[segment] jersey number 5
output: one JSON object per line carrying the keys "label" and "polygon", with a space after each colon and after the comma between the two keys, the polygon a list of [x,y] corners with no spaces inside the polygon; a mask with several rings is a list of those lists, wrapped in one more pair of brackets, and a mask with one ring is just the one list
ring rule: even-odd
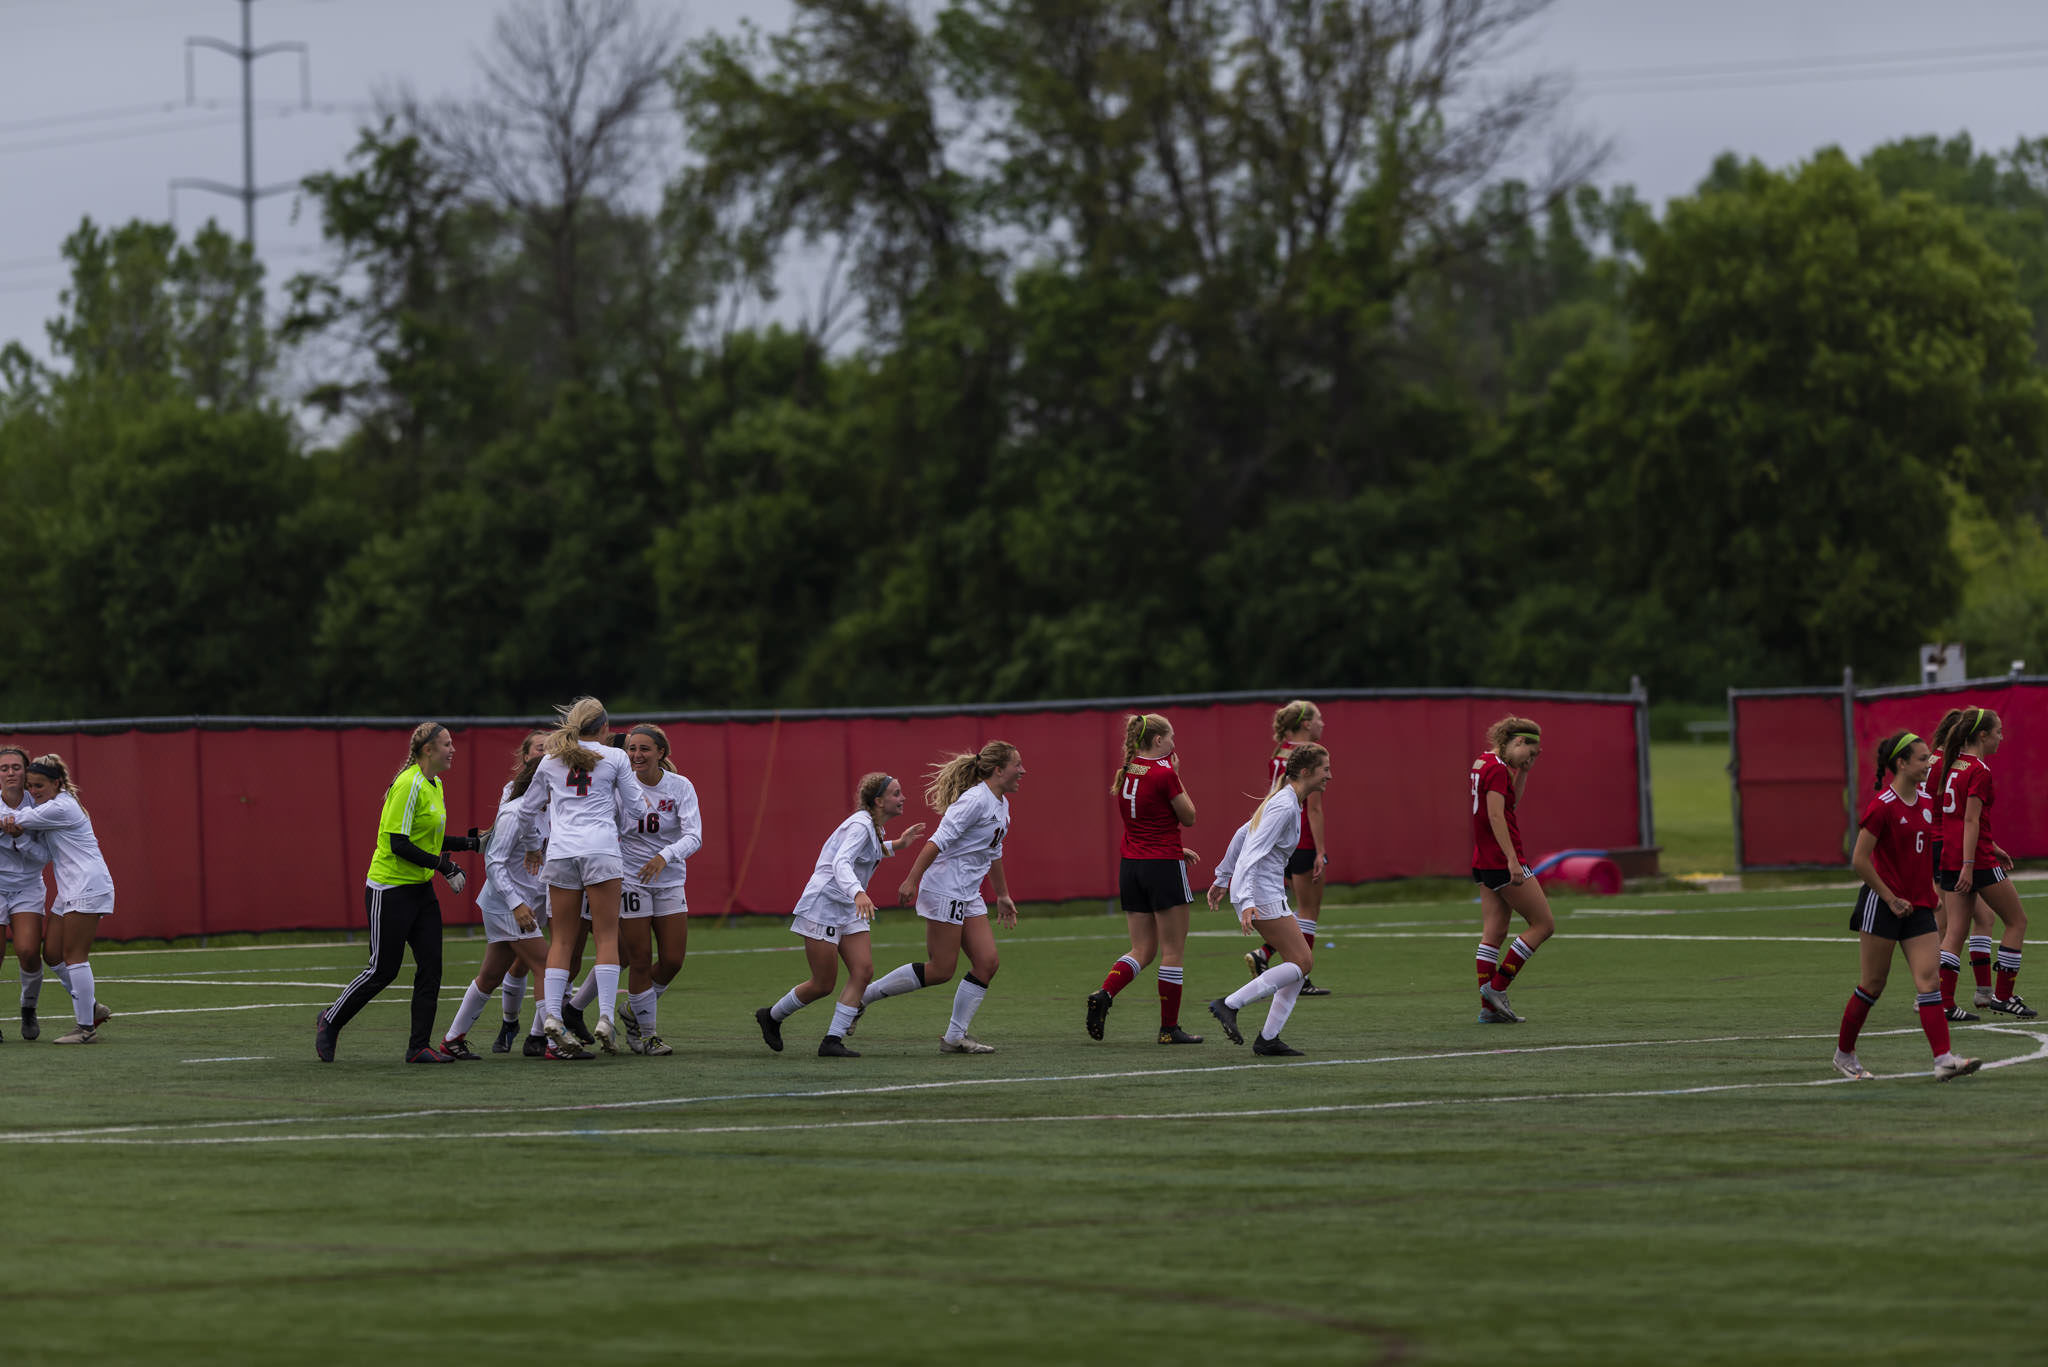
{"label": "jersey number 5", "polygon": [[1135,777],[1129,777],[1123,788],[1123,797],[1129,802],[1131,819],[1135,820],[1138,816],[1136,799],[1140,780]]}
{"label": "jersey number 5", "polygon": [[1944,798],[1943,811],[1945,815],[1954,814],[1958,809],[1958,802],[1955,790],[1955,784],[1957,779],[1963,776],[1963,771],[1953,771],[1949,776],[1947,782],[1944,786]]}

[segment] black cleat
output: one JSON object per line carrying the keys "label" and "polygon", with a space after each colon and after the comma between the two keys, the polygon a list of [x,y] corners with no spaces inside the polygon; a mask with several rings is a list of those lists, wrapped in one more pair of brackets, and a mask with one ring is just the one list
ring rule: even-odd
{"label": "black cleat", "polygon": [[781,1031],[781,1023],[773,1017],[770,1007],[757,1008],[755,1016],[765,1042],[774,1052],[782,1052],[784,1048]]}
{"label": "black cleat", "polygon": [[451,1039],[444,1039],[439,1051],[456,1061],[481,1061],[482,1056],[476,1053],[468,1044],[465,1035]]}
{"label": "black cleat", "polygon": [[1087,997],[1087,1006],[1085,1028],[1090,1038],[1099,1041],[1104,1038],[1104,1025],[1115,998],[1105,990],[1098,990]]}
{"label": "black cleat", "polygon": [[531,1058],[540,1058],[546,1056],[547,1048],[547,1042],[544,1035],[529,1035],[525,1038],[522,1050],[523,1056]]}
{"label": "black cleat", "polygon": [[1269,1057],[1302,1056],[1302,1052],[1289,1045],[1280,1037],[1268,1039],[1262,1037],[1254,1042],[1252,1050],[1254,1054]]}
{"label": "black cleat", "polygon": [[1200,1044],[1204,1042],[1202,1036],[1188,1033],[1177,1024],[1160,1030],[1158,1041],[1161,1045]]}
{"label": "black cleat", "polygon": [[410,1064],[449,1064],[457,1061],[456,1057],[432,1046],[423,1046],[407,1053],[405,1061]]}
{"label": "black cleat", "polygon": [[557,1044],[551,1041],[545,1046],[544,1057],[550,1060],[563,1061],[585,1061],[594,1059],[596,1055],[581,1047],[578,1043],[571,1041],[565,1044]]}
{"label": "black cleat", "polygon": [[1304,976],[1299,995],[1306,997],[1331,995],[1331,990],[1315,985],[1311,979]]}
{"label": "black cleat", "polygon": [[574,1007],[565,999],[561,1011],[561,1019],[578,1041],[586,1045],[594,1042],[595,1037],[586,1025],[583,1010]]}
{"label": "black cleat", "polygon": [[2029,1006],[2015,993],[2010,998],[1995,998],[1987,1004],[1987,1010],[2023,1019],[2035,1018],[2039,1013]]}
{"label": "black cleat", "polygon": [[37,1007],[26,1006],[21,1009],[21,1037],[26,1041],[36,1040],[40,1034],[40,1027],[37,1015]]}
{"label": "black cleat", "polygon": [[508,1054],[519,1034],[520,1022],[516,1019],[501,1020],[501,1025],[491,1047],[491,1051],[496,1054]]}
{"label": "black cleat", "polygon": [[326,1012],[322,1011],[316,1017],[315,1052],[320,1062],[334,1062],[338,1032],[330,1026]]}
{"label": "black cleat", "polygon": [[1237,1024],[1238,1009],[1228,1006],[1223,998],[1218,998],[1208,1002],[1208,1010],[1221,1024],[1228,1039],[1234,1044],[1243,1044],[1243,1038]]}
{"label": "black cleat", "polygon": [[854,1051],[847,1047],[839,1035],[827,1035],[822,1040],[817,1052],[820,1057],[856,1058],[861,1056],[858,1051]]}
{"label": "black cleat", "polygon": [[1958,1005],[1952,1005],[1945,1010],[1945,1018],[1951,1023],[1972,1023],[1980,1021],[1980,1017],[1974,1013]]}

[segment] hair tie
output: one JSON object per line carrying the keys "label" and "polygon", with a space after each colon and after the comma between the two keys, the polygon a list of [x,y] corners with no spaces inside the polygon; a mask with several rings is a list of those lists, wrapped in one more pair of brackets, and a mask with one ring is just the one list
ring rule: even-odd
{"label": "hair tie", "polygon": [[31,762],[25,766],[26,772],[37,774],[59,783],[64,782],[65,776],[62,770],[52,765],[40,761]]}
{"label": "hair tie", "polygon": [[878,802],[886,792],[889,786],[895,781],[892,775],[883,774],[883,782],[878,788],[873,801]]}
{"label": "hair tie", "polygon": [[1509,733],[1511,738],[1518,737],[1522,737],[1538,741],[1540,742],[1541,736],[1540,731],[1534,730],[1517,730]]}
{"label": "hair tie", "polygon": [[1921,739],[1917,734],[1906,731],[1895,743],[1891,748],[1890,755],[1891,760],[1895,761],[1903,754],[1909,751],[1911,746]]}

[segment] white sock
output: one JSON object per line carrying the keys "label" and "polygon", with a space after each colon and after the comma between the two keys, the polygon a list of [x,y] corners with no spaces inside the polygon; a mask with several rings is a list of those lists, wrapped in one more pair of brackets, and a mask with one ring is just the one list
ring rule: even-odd
{"label": "white sock", "polygon": [[90,1027],[93,1023],[95,998],[94,993],[94,976],[89,962],[69,967],[69,982],[74,1002],[74,1018],[79,1025]]}
{"label": "white sock", "polygon": [[38,1004],[43,978],[43,970],[39,968],[32,972],[21,974],[21,1004],[24,1009],[34,1009]]}
{"label": "white sock", "polygon": [[956,1042],[967,1035],[975,1015],[987,994],[987,987],[968,976],[963,977],[957,989],[948,1029],[945,1035],[947,1040]]}
{"label": "white sock", "polygon": [[569,976],[568,971],[549,968],[544,971],[543,986],[545,1006],[544,1017],[555,1019],[561,1019],[564,999],[567,992]]}
{"label": "white sock", "polygon": [[546,1011],[544,1002],[537,1002],[536,1009],[533,1013],[527,1034],[532,1037],[538,1037],[544,1035],[544,1024],[546,1017]]}
{"label": "white sock", "polygon": [[829,1034],[843,1038],[847,1030],[851,1028],[860,1008],[847,1005],[839,1001],[835,1005]]}
{"label": "white sock", "polygon": [[652,989],[655,993],[657,998],[667,990],[670,984],[657,981]]}
{"label": "white sock", "polygon": [[918,964],[904,964],[871,983],[863,995],[862,1004],[867,1006],[885,998],[917,990],[924,985],[917,972]]}
{"label": "white sock", "polygon": [[794,987],[783,995],[770,1009],[770,1017],[780,1023],[805,1005],[797,996]]}
{"label": "white sock", "polygon": [[629,993],[628,999],[629,1005],[639,1026],[640,1034],[644,1037],[657,1034],[658,1000],[659,992],[652,987],[640,993]]}
{"label": "white sock", "polygon": [[454,1039],[465,1035],[474,1024],[489,1001],[489,996],[473,979],[467,986],[461,1003],[452,1020],[444,1039]]}
{"label": "white sock", "polygon": [[70,965],[62,963],[57,963],[50,966],[60,984],[64,988],[68,995],[76,996],[73,991],[70,973]]}
{"label": "white sock", "polygon": [[[586,1010],[598,996],[600,989],[599,974],[605,966],[601,964],[595,966],[575,990],[568,1004],[579,1010]],[[616,965],[612,965],[613,971],[613,987],[616,988]]]}
{"label": "white sock", "polygon": [[527,986],[527,978],[507,975],[501,987],[503,1020],[513,1023],[518,1021]]}
{"label": "white sock", "polygon": [[1277,989],[1274,993],[1266,1020],[1260,1031],[1260,1039],[1270,1040],[1278,1038],[1299,997],[1303,979],[1298,975],[1294,981]]}
{"label": "white sock", "polygon": [[1239,987],[1225,998],[1225,1005],[1237,1010],[1274,994],[1289,983],[1299,983],[1303,976],[1299,967],[1282,959],[1255,978]]}
{"label": "white sock", "polygon": [[592,979],[596,983],[595,996],[602,1020],[610,1021],[615,1017],[620,971],[620,965],[599,963],[593,970]]}

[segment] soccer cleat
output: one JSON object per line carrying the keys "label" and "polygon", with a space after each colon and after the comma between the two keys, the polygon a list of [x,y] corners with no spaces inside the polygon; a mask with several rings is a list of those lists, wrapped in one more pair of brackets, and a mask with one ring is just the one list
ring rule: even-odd
{"label": "soccer cleat", "polygon": [[523,1056],[531,1058],[546,1057],[548,1044],[545,1035],[529,1035],[525,1038],[522,1048]]}
{"label": "soccer cleat", "polygon": [[605,1054],[614,1056],[617,1052],[614,1021],[601,1015],[594,1029],[594,1040]]}
{"label": "soccer cleat", "polygon": [[781,1032],[781,1023],[773,1017],[771,1009],[766,1007],[756,1009],[755,1016],[765,1042],[774,1052],[782,1052],[784,1047]]}
{"label": "soccer cleat", "polygon": [[939,1044],[939,1052],[947,1054],[989,1054],[996,1052],[994,1048],[981,1042],[970,1036],[964,1036],[957,1040],[942,1038]]}
{"label": "soccer cleat", "polygon": [[1971,1023],[1980,1021],[1980,1017],[1972,1012],[1957,1005],[1950,1005],[1944,1013],[1947,1020],[1952,1023]]}
{"label": "soccer cleat", "polygon": [[1315,985],[1310,977],[1304,976],[1299,995],[1304,997],[1332,995],[1330,989],[1325,988]]}
{"label": "soccer cleat", "polygon": [[468,1044],[464,1035],[449,1039],[444,1038],[439,1051],[456,1061],[482,1061],[482,1056],[476,1053]]}
{"label": "soccer cleat", "polygon": [[1289,1045],[1281,1038],[1276,1036],[1270,1039],[1262,1037],[1254,1041],[1252,1052],[1257,1055],[1271,1057],[1301,1056],[1303,1052]]}
{"label": "soccer cleat", "polygon": [[103,1003],[96,1000],[94,1007],[93,1025],[95,1029],[112,1019],[112,1013]]}
{"label": "soccer cleat", "polygon": [[430,1046],[423,1046],[408,1053],[405,1061],[409,1063],[422,1064],[442,1064],[456,1062],[455,1056]]}
{"label": "soccer cleat", "polygon": [[1211,1014],[1220,1022],[1229,1041],[1234,1044],[1243,1045],[1243,1038],[1237,1024],[1238,1010],[1227,1005],[1225,999],[1220,998],[1209,1001],[1208,1008]]}
{"label": "soccer cleat", "polygon": [[40,1028],[36,1007],[24,1006],[21,1010],[21,1035],[24,1040],[31,1041],[38,1039],[40,1035]]}
{"label": "soccer cleat", "polygon": [[1478,1010],[1477,1023],[1482,1024],[1489,1024],[1510,1023],[1507,1019],[1502,1017],[1489,1007],[1483,1006]]}
{"label": "soccer cleat", "polygon": [[631,1008],[630,998],[620,1006],[618,1012],[618,1020],[623,1024],[630,1048],[631,1042],[641,1037],[642,1031],[636,1015]]}
{"label": "soccer cleat", "polygon": [[338,1032],[330,1026],[327,1013],[323,1010],[316,1017],[315,1052],[319,1062],[334,1062]]}
{"label": "soccer cleat", "polygon": [[863,1004],[856,1009],[853,1021],[849,1023],[844,1033],[844,1038],[850,1038],[853,1034],[865,1012],[867,1006]]}
{"label": "soccer cleat", "polygon": [[2036,1018],[2038,1012],[2026,1004],[2016,993],[2013,997],[2001,999],[1995,998],[1987,1005],[1988,1010],[2022,1019]]}
{"label": "soccer cleat", "polygon": [[520,1024],[517,1019],[503,1020],[491,1047],[493,1054],[505,1054],[510,1052],[513,1044],[519,1035]]}
{"label": "soccer cleat", "polygon": [[1162,1045],[1199,1044],[1204,1042],[1202,1036],[1189,1033],[1177,1024],[1163,1029],[1158,1034],[1158,1043]]}
{"label": "soccer cleat", "polygon": [[1269,957],[1268,951],[1262,948],[1247,952],[1243,957],[1250,975],[1255,977],[1264,972],[1268,965]]}
{"label": "soccer cleat", "polygon": [[1855,1052],[1845,1052],[1838,1049],[1834,1054],[1832,1062],[1836,1071],[1846,1078],[1859,1081],[1872,1079],[1875,1075],[1861,1065]]}
{"label": "soccer cleat", "polygon": [[818,1049],[818,1056],[823,1057],[856,1058],[861,1056],[859,1052],[850,1049],[844,1043],[842,1037],[835,1035],[827,1035],[822,1040]]}
{"label": "soccer cleat", "polygon": [[550,1016],[543,1023],[543,1034],[551,1046],[559,1047],[577,1043],[575,1037],[571,1035],[567,1026],[559,1017]]}
{"label": "soccer cleat", "polygon": [[629,1045],[634,1052],[647,1056],[667,1056],[673,1054],[673,1049],[657,1033],[629,1038]]}
{"label": "soccer cleat", "polygon": [[1104,1024],[1115,999],[1105,990],[1098,990],[1088,996],[1085,1029],[1090,1038],[1099,1041],[1104,1038]]}
{"label": "soccer cleat", "polygon": [[562,1009],[562,1021],[581,1044],[589,1044],[595,1042],[595,1038],[591,1030],[587,1027],[584,1013],[581,1009],[576,1008],[565,999]]}
{"label": "soccer cleat", "polygon": [[1493,988],[1490,983],[1480,987],[1479,992],[1482,999],[1504,1023],[1521,1023],[1524,1019],[1514,1012],[1505,991]]}
{"label": "soccer cleat", "polygon": [[95,1026],[75,1025],[72,1030],[52,1041],[60,1045],[75,1045],[96,1043],[97,1037],[97,1030]]}
{"label": "soccer cleat", "polygon": [[1934,1075],[1937,1081],[1943,1082],[1975,1073],[1981,1066],[1981,1060],[1963,1058],[1951,1052],[1936,1060],[1934,1067]]}
{"label": "soccer cleat", "polygon": [[563,1061],[584,1061],[594,1059],[595,1055],[582,1047],[572,1038],[559,1043],[550,1040],[545,1048],[544,1057],[550,1060]]}
{"label": "soccer cleat", "polygon": [[1995,999],[1992,986],[1979,986],[1975,988],[1974,1005],[1981,1008],[1992,1005]]}

